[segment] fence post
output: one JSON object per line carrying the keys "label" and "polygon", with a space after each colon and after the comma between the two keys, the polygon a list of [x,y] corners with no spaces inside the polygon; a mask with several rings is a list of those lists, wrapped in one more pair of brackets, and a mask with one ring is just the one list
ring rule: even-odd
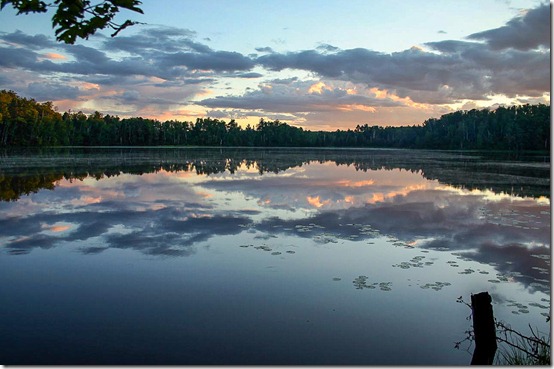
{"label": "fence post", "polygon": [[496,332],[492,304],[491,305],[492,299],[488,292],[482,292],[471,296],[472,313],[473,317],[473,323],[475,342],[475,348],[471,362],[471,365],[492,365],[497,348],[496,337]]}

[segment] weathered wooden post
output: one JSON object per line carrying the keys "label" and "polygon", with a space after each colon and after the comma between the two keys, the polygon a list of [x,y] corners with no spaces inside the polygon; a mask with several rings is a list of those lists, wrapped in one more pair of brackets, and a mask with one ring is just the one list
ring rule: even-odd
{"label": "weathered wooden post", "polygon": [[482,292],[471,296],[471,301],[475,342],[475,348],[472,359],[471,365],[492,365],[497,348],[496,337],[496,331],[494,322],[494,318],[492,306],[492,299],[488,292]]}

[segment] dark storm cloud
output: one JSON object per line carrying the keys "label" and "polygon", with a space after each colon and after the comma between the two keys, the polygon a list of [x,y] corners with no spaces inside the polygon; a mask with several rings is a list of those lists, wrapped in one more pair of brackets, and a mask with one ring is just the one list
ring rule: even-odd
{"label": "dark storm cloud", "polygon": [[469,35],[468,38],[474,40],[483,40],[494,50],[498,50],[512,48],[524,51],[536,48],[542,46],[546,48],[550,48],[550,4],[545,4],[526,12],[523,16],[512,19],[505,26]]}

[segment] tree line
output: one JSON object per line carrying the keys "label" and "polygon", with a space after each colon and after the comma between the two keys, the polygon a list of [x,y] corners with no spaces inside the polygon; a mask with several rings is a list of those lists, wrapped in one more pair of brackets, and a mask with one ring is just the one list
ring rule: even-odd
{"label": "tree line", "polygon": [[544,104],[501,107],[494,110],[484,109],[480,110],[458,111],[427,120],[420,125],[396,127],[372,125],[357,125],[354,129],[330,131],[312,131],[293,126],[278,120],[272,121],[261,119],[257,125],[243,128],[234,120],[226,121],[209,118],[198,118],[195,123],[170,120],[162,122],[138,117],[122,119],[118,117],[97,112],[87,115],[81,112],[58,113],[51,102],[40,103],[34,100],[21,97],[12,91],[1,90],[0,95],[0,147],[23,146],[166,146],[170,145],[205,146],[284,147],[359,147],[473,150],[550,150],[550,106]]}

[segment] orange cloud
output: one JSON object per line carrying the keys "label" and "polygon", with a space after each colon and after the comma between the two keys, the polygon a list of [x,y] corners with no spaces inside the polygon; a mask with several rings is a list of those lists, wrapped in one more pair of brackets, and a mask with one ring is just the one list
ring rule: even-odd
{"label": "orange cloud", "polygon": [[67,230],[71,228],[69,225],[58,225],[56,226],[52,226],[50,229],[50,231],[55,232],[62,232]]}
{"label": "orange cloud", "polygon": [[430,106],[427,104],[416,103],[409,97],[403,98],[385,89],[380,89],[375,87],[368,90],[377,97],[375,98],[382,99],[389,99],[395,102],[400,102],[404,105],[410,107],[418,109],[426,109]]}
{"label": "orange cloud", "polygon": [[213,195],[209,193],[205,192],[197,191],[199,192],[196,192],[197,195],[201,197],[206,199],[214,197],[213,196]]}
{"label": "orange cloud", "polygon": [[362,111],[374,113],[377,110],[373,107],[372,107],[360,104],[346,104],[342,105],[337,105],[337,110],[342,111]]}
{"label": "orange cloud", "polygon": [[421,184],[417,185],[413,185],[407,186],[399,190],[386,193],[374,193],[371,198],[365,202],[369,204],[374,204],[378,202],[383,202],[387,199],[393,198],[393,197],[401,195],[401,196],[405,196],[414,191],[423,190],[428,188],[427,184]]}
{"label": "orange cloud", "polygon": [[192,110],[188,110],[184,109],[167,111],[161,113],[152,111],[148,112],[147,109],[144,109],[142,114],[138,114],[142,117],[151,119],[155,119],[163,122],[164,121],[174,120],[181,121],[194,121],[196,117],[204,116],[204,114],[196,112]]}
{"label": "orange cloud", "polygon": [[344,187],[354,187],[356,188],[370,186],[376,183],[372,180],[352,181],[346,180],[342,180],[335,183],[339,186]]}
{"label": "orange cloud", "polygon": [[51,53],[47,53],[43,54],[43,57],[47,59],[54,60],[63,60],[67,59],[67,57],[63,55],[55,53],[49,52]]}
{"label": "orange cloud", "polygon": [[327,86],[324,82],[318,82],[314,84],[310,86],[310,87],[308,90],[309,93],[315,93],[320,94],[325,90],[331,90],[331,88]]}
{"label": "orange cloud", "polygon": [[100,85],[95,83],[83,82],[82,82],[79,84],[82,89],[87,90],[100,90]]}
{"label": "orange cloud", "polygon": [[91,204],[99,203],[102,201],[102,197],[100,196],[94,196],[96,197],[90,196],[80,196],[82,197],[78,200],[77,201],[79,205],[84,204],[86,205]]}
{"label": "orange cloud", "polygon": [[319,208],[330,203],[330,200],[321,201],[320,196],[315,197],[307,196],[307,198],[306,199],[309,204],[317,208]]}
{"label": "orange cloud", "polygon": [[350,204],[354,203],[354,197],[352,196],[347,196],[344,198],[344,202],[347,203],[352,203]]}
{"label": "orange cloud", "polygon": [[73,227],[69,224],[63,224],[56,223],[51,225],[46,223],[42,223],[41,226],[42,229],[52,232],[56,232],[57,233],[66,231],[72,228]]}

